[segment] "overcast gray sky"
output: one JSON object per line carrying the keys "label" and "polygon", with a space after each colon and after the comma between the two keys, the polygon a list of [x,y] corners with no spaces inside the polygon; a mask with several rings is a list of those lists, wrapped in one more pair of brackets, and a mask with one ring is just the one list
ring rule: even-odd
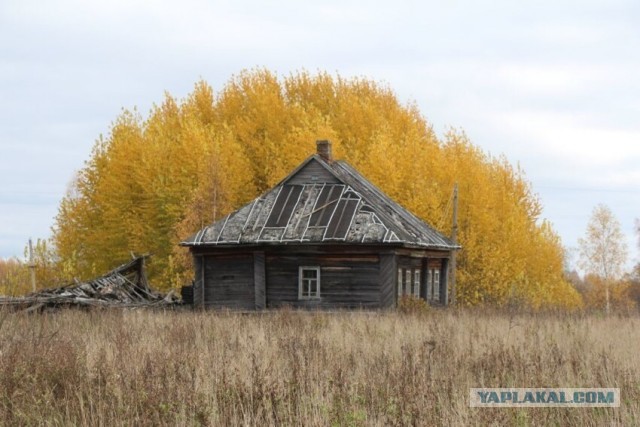
{"label": "overcast gray sky", "polygon": [[630,251],[629,265],[639,261],[633,218],[640,217],[640,4],[637,0],[567,1],[356,1],[170,1],[2,0],[0,8],[0,257],[20,255],[29,237],[48,237],[60,200],[75,171],[88,159],[94,142],[123,109],[136,107],[144,114],[168,92],[180,98],[188,94],[201,77],[217,89],[243,68],[264,67],[283,75],[296,70],[325,70],[346,76],[362,76],[389,84],[403,101],[415,101],[440,135],[449,127],[463,128],[474,143],[494,155],[504,154],[511,162],[520,164],[544,203],[544,216],[552,222],[568,247],[576,247],[595,204],[606,203],[620,220]]}

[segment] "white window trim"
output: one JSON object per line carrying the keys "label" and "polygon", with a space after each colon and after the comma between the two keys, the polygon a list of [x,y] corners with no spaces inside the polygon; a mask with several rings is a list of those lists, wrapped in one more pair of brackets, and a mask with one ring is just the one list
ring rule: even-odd
{"label": "white window trim", "polygon": [[413,293],[414,297],[419,298],[420,296],[420,271],[421,270],[418,269],[414,270],[414,278]]}
{"label": "white window trim", "polygon": [[[321,291],[321,272],[319,266],[299,266],[298,287],[299,293],[298,291],[298,296],[299,300],[309,300],[320,299]],[[303,272],[309,270],[316,271],[317,279],[317,290],[316,295],[310,296],[303,296]]]}
{"label": "white window trim", "polygon": [[403,296],[403,273],[401,268],[398,268],[397,288],[397,297],[400,298]]}
{"label": "white window trim", "polygon": [[434,299],[438,301],[439,301],[440,297],[440,271],[436,269],[434,271]]}

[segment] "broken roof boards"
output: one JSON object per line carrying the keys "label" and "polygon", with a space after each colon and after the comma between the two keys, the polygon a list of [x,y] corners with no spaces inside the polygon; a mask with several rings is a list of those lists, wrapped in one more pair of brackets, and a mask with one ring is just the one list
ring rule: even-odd
{"label": "broken roof boards", "polygon": [[250,203],[200,231],[183,242],[184,246],[209,246],[341,242],[355,244],[391,244],[429,249],[450,250],[458,248],[450,240],[395,202],[344,161],[329,161],[317,153],[307,159],[285,179],[273,188]]}
{"label": "broken roof boards", "polygon": [[145,270],[145,259],[149,256],[139,256],[102,276],[86,282],[77,282],[70,285],[54,288],[48,288],[20,297],[0,297],[0,306],[11,307],[15,309],[32,311],[47,308],[76,307],[150,307],[169,306],[177,303],[171,293],[165,295],[150,288],[147,281]]}

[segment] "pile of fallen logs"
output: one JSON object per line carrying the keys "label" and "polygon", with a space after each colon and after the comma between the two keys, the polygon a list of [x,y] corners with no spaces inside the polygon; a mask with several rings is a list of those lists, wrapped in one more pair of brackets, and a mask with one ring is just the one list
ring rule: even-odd
{"label": "pile of fallen logs", "polygon": [[133,307],[166,306],[178,303],[178,299],[172,291],[166,295],[153,290],[149,287],[145,273],[145,262],[146,256],[140,256],[127,263],[116,268],[103,276],[87,282],[79,282],[62,287],[45,289],[20,297],[0,297],[0,306],[7,306],[14,309],[32,311],[48,308],[74,307]]}

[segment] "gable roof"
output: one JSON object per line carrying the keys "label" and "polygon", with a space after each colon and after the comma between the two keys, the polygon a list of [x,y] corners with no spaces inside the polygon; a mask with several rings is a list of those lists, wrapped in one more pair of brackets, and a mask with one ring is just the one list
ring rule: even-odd
{"label": "gable roof", "polygon": [[180,244],[184,246],[212,245],[217,246],[271,244],[319,243],[388,244],[447,250],[459,248],[448,239],[387,196],[347,163],[343,161],[327,162],[321,155],[312,155],[277,185],[245,206],[198,232]]}

